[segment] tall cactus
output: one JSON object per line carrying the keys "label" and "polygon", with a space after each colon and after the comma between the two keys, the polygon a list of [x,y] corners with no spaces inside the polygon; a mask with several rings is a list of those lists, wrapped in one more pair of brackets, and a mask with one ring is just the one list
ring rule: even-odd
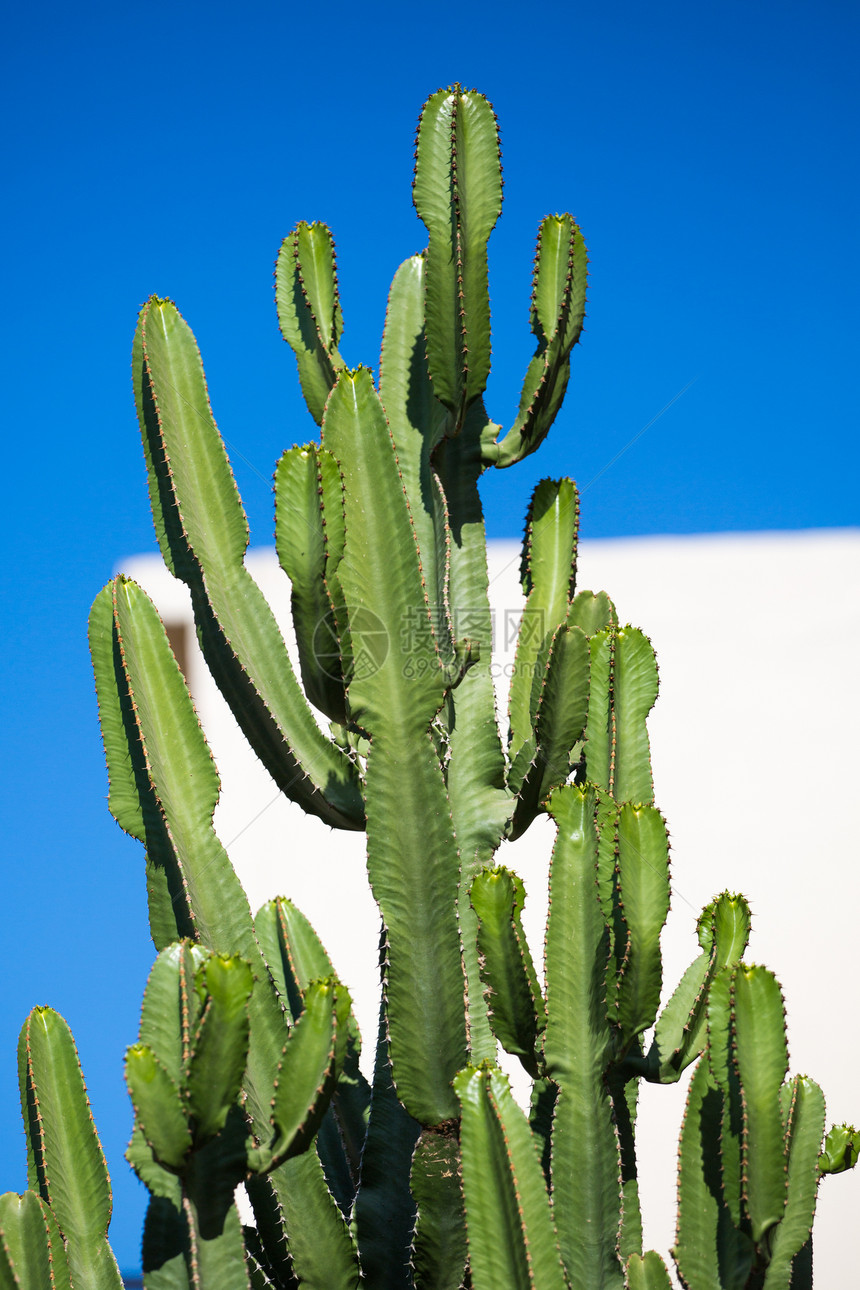
{"label": "tall cactus", "polygon": [[[571,215],[548,215],[539,226],[530,305],[535,347],[510,429],[494,424],[483,405],[491,355],[486,243],[502,208],[498,127],[488,100],[457,85],[430,96],[418,124],[413,195],[429,244],[397,269],[389,295],[377,384],[369,367],[347,368],[338,348],[344,325],[331,231],[301,222],[282,244],[275,277],[278,318],[321,440],[287,449],[276,470],[276,551],[290,583],[301,679],[296,675],[272,613],[243,563],[249,533],[192,333],[172,302],[154,297],[142,308],[133,348],[134,385],[157,537],[168,568],[189,586],[202,653],[247,739],[283,794],[336,828],[366,830],[368,878],[381,915],[382,1004],[372,1086],[363,1078],[351,1003],[313,929],[285,896],[252,915],[212,821],[220,784],[204,735],[155,608],[136,584],[120,576],[95,598],[89,630],[114,817],[145,846],[150,925],[158,955],[144,997],[139,1039],[127,1051],[126,1072],[136,1120],[128,1158],[151,1192],[143,1245],[146,1290],[288,1287],[387,1290],[666,1290],[670,1275],[659,1254],[643,1250],[635,1135],[639,1081],[673,1084],[696,1062],[681,1138],[676,1268],[689,1290],[811,1285],[811,1228],[819,1177],[854,1165],[860,1137],[849,1125],[824,1133],[824,1097],[807,1077],[788,1079],[781,993],[771,974],[743,962],[751,921],[744,897],[723,892],[697,924],[700,952],[664,1005],[660,939],[670,902],[668,829],[654,801],[647,720],[659,686],[653,648],[639,628],[621,624],[609,595],[576,588],[579,497],[572,479],[541,480],[528,507],[521,568],[525,604],[504,730],[497,725],[480,475],[534,453],[548,433],[564,396],[585,312],[586,246]],[[104,1187],[83,1170],[74,1204],[62,1200],[42,1159],[44,1101],[28,1055],[22,1085],[34,1195],[0,1201],[0,1287],[32,1265],[47,1285],[81,1285],[80,1257],[106,1269]],[[546,812],[556,827],[542,978],[523,932],[524,883],[494,856]],[[533,1079],[529,1113],[518,1106],[497,1060],[499,1043]],[[243,1230],[233,1199],[244,1181],[255,1221]]]}

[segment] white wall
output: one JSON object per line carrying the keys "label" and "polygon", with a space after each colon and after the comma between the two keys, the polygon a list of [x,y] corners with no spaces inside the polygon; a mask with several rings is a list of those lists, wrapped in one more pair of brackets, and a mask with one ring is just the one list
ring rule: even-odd
{"label": "white wall", "polygon": [[[672,838],[672,909],[664,939],[665,982],[670,990],[697,951],[694,922],[703,905],[725,888],[745,892],[754,910],[753,935],[747,959],[771,966],[783,984],[788,1007],[791,1071],[809,1074],[823,1084],[829,1120],[860,1121],[860,1043],[856,943],[860,888],[860,843],[854,823],[860,799],[860,670],[856,664],[860,624],[860,529],[792,533],[643,538],[582,543],[578,587],[609,591],[623,621],[642,627],[654,641],[660,667],[661,693],[650,721],[657,803],[667,818]],[[368,1061],[372,1050],[378,997],[375,965],[378,921],[365,879],[362,835],[335,833],[282,798],[245,745],[198,656],[190,664],[189,681],[221,773],[223,790],[215,821],[255,908],[275,894],[289,895],[311,919],[355,998]],[[647,1243],[668,1256],[674,1221],[676,1144],[684,1090],[644,1087],[638,1137]],[[823,1287],[845,1285],[860,1256],[860,1173],[823,1180],[816,1226],[816,1282]],[[551,831],[544,819],[517,844],[506,844],[506,860],[523,875],[527,890],[526,925],[537,960],[542,944]],[[136,558],[120,567],[146,587],[167,620],[190,620],[186,593],[154,558]],[[519,543],[490,543],[491,594],[498,621],[523,603],[518,583]],[[290,590],[270,550],[250,553],[247,564],[287,629]],[[511,655],[496,658],[500,674]]]}

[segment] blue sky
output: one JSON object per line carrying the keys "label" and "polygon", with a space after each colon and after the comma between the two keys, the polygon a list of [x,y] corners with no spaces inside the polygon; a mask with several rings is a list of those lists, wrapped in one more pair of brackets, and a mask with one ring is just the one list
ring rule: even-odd
{"label": "blue sky", "polygon": [[300,218],[329,222],[338,247],[347,362],[376,364],[387,287],[397,263],[424,244],[410,194],[413,128],[426,94],[457,79],[488,94],[501,120],[506,204],[490,248],[495,364],[487,402],[496,421],[511,421],[530,348],[528,297],[535,229],[547,210],[571,210],[583,228],[591,259],[590,309],[565,408],[544,450],[521,467],[492,475],[485,490],[491,536],[518,533],[532,484],[544,474],[573,474],[583,487],[583,536],[857,525],[858,515],[858,181],[857,8],[846,2],[558,5],[468,4],[458,6],[226,4],[154,0],[143,9],[104,3],[17,8],[6,17],[3,63],[5,306],[1,317],[6,439],[3,729],[5,866],[2,929],[11,981],[0,1003],[0,1190],[24,1187],[23,1143],[15,1082],[16,1033],[32,1004],[51,1002],[74,1028],[115,1185],[114,1244],[123,1267],[135,1267],[144,1197],[122,1160],[130,1119],[120,1071],[152,953],[146,929],[141,853],[110,821],[85,634],[88,606],[123,555],[155,549],[130,389],[130,346],[137,309],[151,292],[173,297],[196,332],[256,544],[272,541],[271,474],[282,448],[313,434],[274,314],[271,268],[281,239]]}

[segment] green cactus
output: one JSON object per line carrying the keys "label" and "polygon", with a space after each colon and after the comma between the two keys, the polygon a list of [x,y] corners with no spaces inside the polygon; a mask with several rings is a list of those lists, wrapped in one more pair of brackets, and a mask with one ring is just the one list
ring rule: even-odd
{"label": "green cactus", "polygon": [[[670,900],[668,829],[654,802],[647,719],[659,687],[654,650],[640,629],[622,624],[607,593],[576,589],[579,496],[571,479],[541,480],[528,507],[522,565],[525,604],[504,732],[496,720],[480,474],[513,465],[540,447],[562,403],[585,312],[586,245],[571,215],[548,215],[539,226],[530,309],[535,344],[510,430],[493,423],[483,404],[491,356],[486,244],[502,207],[496,117],[483,96],[457,86],[431,95],[419,120],[413,194],[429,243],[396,270],[389,297],[377,385],[369,367],[347,370],[338,348],[343,326],[331,231],[301,222],[282,244],[276,271],[277,310],[320,441],[287,450],[275,471],[276,551],[290,583],[302,683],[296,676],[271,610],[243,565],[249,534],[192,333],[172,302],[152,297],[141,312],[133,349],[134,386],[158,542],[169,569],[189,587],[202,653],[249,743],[283,793],[337,829],[366,830],[369,881],[381,915],[382,1002],[372,1087],[359,1070],[360,1041],[348,995],[310,924],[285,896],[252,913],[213,823],[219,777],[156,609],[137,585],[120,576],[95,598],[89,631],[114,818],[145,846],[150,927],[158,955],[145,991],[138,1039],[125,1057],[135,1125],[127,1157],[151,1193],[142,1246],[146,1290],[318,1287],[322,1290],[555,1290],[666,1290],[670,1276],[659,1254],[643,1251],[635,1136],[639,1081],[671,1085],[695,1062],[680,1143],[676,1267],[689,1290],[811,1285],[811,1230],[819,1179],[856,1163],[860,1133],[839,1125],[824,1138],[824,1097],[811,1079],[788,1076],[781,990],[767,970],[743,964],[751,922],[744,897],[723,892],[697,924],[700,952],[664,1005],[660,939]],[[0,1285],[117,1285],[105,1238],[110,1196],[68,1033],[48,1010],[35,1010],[22,1037],[22,1100],[30,1145],[30,1194],[0,1200]],[[494,856],[545,812],[556,825],[542,983],[523,930],[524,883]],[[529,1114],[518,1107],[497,1061],[499,1043],[533,1079]],[[45,1062],[43,1032],[56,1034],[68,1087]],[[244,1182],[255,1220],[243,1230],[234,1197]],[[58,1116],[70,1128],[59,1149],[43,1127]]]}
{"label": "green cactus", "polygon": [[321,1124],[343,1068],[348,1044],[350,996],[332,976],[306,983],[301,995],[301,1010],[272,1069],[268,1125],[252,1125],[238,1103],[250,1051],[250,999],[255,989],[274,995],[268,982],[255,980],[250,964],[237,956],[207,955],[191,942],[180,942],[163,950],[155,962],[144,998],[139,1042],[127,1050],[126,1077],[135,1111],[136,1126],[128,1158],[151,1193],[150,1216],[144,1238],[144,1266],[150,1282],[156,1286],[186,1279],[189,1285],[249,1285],[243,1237],[234,1199],[235,1188],[252,1176],[264,1178],[285,1161],[306,1151]]}
{"label": "green cactus", "polygon": [[120,1290],[122,1283],[107,1237],[112,1201],[107,1169],[92,1115],[75,1044],[65,1020],[48,1007],[37,1007],[30,1012],[19,1035],[18,1054],[20,1098],[27,1142],[28,1191],[19,1197],[9,1192],[0,1199],[0,1285],[102,1290]]}

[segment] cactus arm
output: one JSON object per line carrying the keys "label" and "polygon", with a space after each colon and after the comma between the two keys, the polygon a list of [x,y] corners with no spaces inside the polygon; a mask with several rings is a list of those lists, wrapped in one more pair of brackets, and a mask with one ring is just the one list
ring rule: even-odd
{"label": "cactus arm", "polygon": [[344,669],[335,608],[330,586],[343,549],[343,510],[342,487],[336,461],[313,444],[284,452],[275,474],[276,546],[279,562],[291,581],[291,603],[303,683],[309,700],[332,720],[342,724],[346,722]]}
{"label": "cactus arm", "polygon": [[[156,863],[171,865],[179,876],[173,883],[183,901],[197,938],[211,951],[226,954],[239,953],[249,961],[260,986],[252,994],[251,1080],[266,1090],[283,1046],[283,1022],[253,932],[247,900],[211,822],[218,791],[217,774],[187,690],[154,607],[142,591],[132,582],[118,579],[111,598],[102,593],[98,616],[107,605],[113,614],[115,637],[113,665],[127,691],[125,749],[118,743],[107,746],[109,763],[130,754],[141,762],[140,780],[145,784],[146,843],[151,852],[150,834],[161,849],[155,856]],[[264,1092],[252,1112],[267,1119],[269,1092]],[[182,928],[182,920],[175,924],[171,941]],[[96,656],[97,675],[104,660]]]}
{"label": "cactus arm", "polygon": [[229,462],[212,417],[201,359],[191,331],[172,302],[153,297],[142,308],[133,342],[132,362],[135,401],[147,467],[149,492],[157,540],[167,566],[178,578],[189,574],[188,565],[196,562],[228,566],[243,558],[250,534]]}
{"label": "cactus arm", "polygon": [[461,430],[469,406],[485,389],[490,363],[490,326],[486,243],[501,210],[502,191],[498,131],[493,111],[484,96],[455,87],[432,94],[423,109],[418,128],[413,196],[418,213],[428,230],[425,303],[428,364],[436,396],[454,414],[454,432]]}
{"label": "cactus arm", "polygon": [[621,1201],[621,1153],[605,1074],[609,1060],[611,1039],[606,1007],[606,973],[609,961],[609,936],[597,894],[597,839],[594,789],[566,785],[553,794],[547,806],[559,829],[550,868],[550,902],[545,945],[547,1021],[543,1050],[547,1073],[559,1086],[552,1128],[552,1166],[554,1209],[564,1263],[573,1285],[620,1286],[623,1279],[617,1251]]}
{"label": "cactus arm", "polygon": [[664,1084],[673,1084],[685,1069],[705,1050],[705,1009],[710,983],[721,968],[733,964],[742,958],[749,939],[750,916],[748,903],[743,896],[724,891],[699,916],[698,931],[701,954],[687,969],[678,987],[661,1013],[654,1030],[654,1043],[641,1070],[646,1077]]}
{"label": "cactus arm", "polygon": [[[160,1055],[161,1062],[176,1087],[181,1083],[189,1055],[191,1030],[198,1020],[199,1008],[193,978],[206,955],[199,945],[185,941],[172,944],[158,955],[151,969],[144,994],[138,1040]],[[140,1126],[136,1123],[125,1158],[151,1193],[144,1224],[142,1258],[147,1290],[189,1290],[190,1242],[187,1216],[183,1210],[181,1179],[158,1164]]]}
{"label": "cactus arm", "polygon": [[843,1172],[856,1166],[860,1150],[860,1134],[853,1125],[842,1124],[832,1126],[827,1132],[819,1159],[819,1168],[822,1175]]}
{"label": "cactus arm", "polygon": [[[165,1173],[150,1202],[144,1246],[144,1266],[148,1274],[147,1283],[158,1287],[189,1286],[194,1289],[222,1285],[248,1288],[242,1232],[234,1201],[235,1188],[246,1174],[247,1121],[237,1105],[231,1104],[221,1133],[200,1145],[197,1131],[193,1135],[198,1141],[176,1166],[180,1179]],[[163,1104],[153,1107],[153,1116],[147,1115],[147,1107],[138,1101],[132,1062],[133,1050],[129,1053],[128,1073],[139,1122],[144,1129],[155,1130],[155,1140],[149,1144],[156,1155],[163,1140],[167,1108]],[[165,1195],[164,1178],[177,1184],[178,1194]],[[188,1087],[183,1089],[182,1105],[188,1106]],[[152,1219],[158,1220],[161,1231],[153,1231]],[[148,1171],[140,1176],[152,1187]]]}
{"label": "cactus arm", "polygon": [[656,661],[650,641],[639,629],[627,627],[618,630],[614,647],[615,767],[613,795],[617,801],[649,804],[653,802],[653,783],[650,758],[650,744],[645,720],[657,697],[658,681]]}
{"label": "cactus arm", "polygon": [[107,1239],[112,1203],[109,1176],[92,1115],[74,1040],[65,1021],[50,1008],[34,1008],[23,1025],[19,1040],[19,1065],[21,1105],[28,1141],[28,1185],[49,1206],[66,1241],[72,1278],[76,1285],[101,1290],[118,1290],[121,1285],[118,1269]]}
{"label": "cactus arm", "polygon": [[[521,747],[518,760],[511,769],[508,785],[517,792],[517,803],[510,830],[510,838],[518,838],[532,821],[551,792],[567,779],[572,767],[572,754],[585,729],[588,709],[589,671],[590,654],[587,640],[581,629],[563,624],[551,639],[547,658],[544,683],[540,689],[534,721],[534,737]],[[534,752],[521,784],[517,782],[521,773],[518,767],[533,748]]]}
{"label": "cactus arm", "polygon": [[[0,1290],[73,1290],[67,1254],[56,1220],[50,1208],[37,1193],[29,1190],[20,1195],[10,1192],[0,1197]],[[80,1280],[74,1290],[82,1290],[93,1282]],[[117,1285],[121,1285],[117,1274]]]}
{"label": "cactus arm", "polygon": [[157,956],[149,975],[144,993],[138,1040],[156,1053],[173,1081],[178,1085],[182,1082],[190,1058],[191,1040],[200,1018],[200,999],[195,986],[195,975],[208,958],[205,949],[189,940],[171,944]]}
{"label": "cactus arm", "polygon": [[424,328],[424,255],[416,255],[405,261],[395,274],[389,295],[380,365],[379,391],[396,449],[403,486],[410,506],[435,632],[445,655],[451,650],[448,593],[449,537],[445,499],[431,462],[432,454],[449,425],[450,414],[434,393],[427,368]]}
{"label": "cactus arm", "polygon": [[516,1290],[562,1290],[566,1283],[540,1160],[525,1117],[512,1098],[506,1076],[489,1062],[478,1067],[468,1066],[455,1078],[455,1087],[461,1106],[461,1153],[471,1276],[474,1290],[494,1290],[501,1285]]}
{"label": "cactus arm", "polygon": [[749,1237],[735,1226],[723,1199],[720,1152],[723,1117],[723,1095],[714,1082],[707,1061],[702,1060],[695,1069],[688,1093],[679,1147],[677,1236],[672,1252],[683,1285],[691,1290],[744,1290],[752,1267],[754,1248]]}
{"label": "cactus arm", "polygon": [[625,1290],[672,1290],[668,1271],[660,1255],[654,1251],[647,1251],[644,1256],[636,1253],[631,1254],[627,1262],[625,1272]]}
{"label": "cactus arm", "polygon": [[[125,748],[121,741],[105,743],[109,766],[130,755],[139,766],[141,811],[146,827],[146,843],[151,860],[165,869],[176,915],[173,928],[152,928],[158,949],[163,936],[169,941],[191,928],[207,947],[226,953],[239,952],[251,960],[257,953],[251,932],[250,913],[240,883],[211,825],[218,792],[217,774],[181,674],[167,642],[165,631],[149,598],[130,580],[116,579],[111,592],[101,592],[92,615],[99,620],[111,606],[114,635],[113,659],[109,661],[101,651],[94,652],[94,662],[103,690],[110,684],[110,674],[117,675],[128,696],[125,706]],[[116,733],[112,727],[103,728],[106,740]]]}
{"label": "cactus arm", "polygon": [[527,598],[520,627],[509,699],[510,753],[512,760],[527,740],[534,726],[540,681],[544,674],[551,640],[558,627],[565,622],[574,588],[578,517],[578,494],[573,481],[544,479],[534,489],[527,517],[522,559],[522,585]]}
{"label": "cactus arm", "polygon": [[[279,898],[262,907],[255,920],[255,932],[279,994],[288,1006],[295,1020],[303,1008],[303,994],[310,981],[335,974],[333,965],[311,925],[291,901]],[[339,1082],[333,1096],[333,1109],[341,1141],[337,1143],[341,1156],[345,1152],[353,1190],[358,1178],[361,1155],[366,1135],[371,1090],[359,1067],[361,1039],[353,1014],[348,1019],[347,1047]],[[331,1153],[324,1152],[323,1157],[327,1170],[339,1168]]]}
{"label": "cactus arm", "polygon": [[[303,1285],[321,1290],[358,1290],[359,1274],[357,1248],[329,1187],[327,1177],[317,1151],[309,1150],[302,1154],[288,1158],[271,1173],[263,1177],[251,1175],[246,1184],[269,1260],[284,1287],[294,1285],[293,1271]],[[255,1052],[253,1014],[248,1072],[253,1076],[258,1068],[260,1084],[270,1070],[271,1036],[258,1058]],[[273,973],[276,983],[284,969],[282,957],[263,932],[260,939],[267,956],[272,951]],[[341,987],[339,1028],[341,1033],[339,1044],[349,1032],[350,1022],[343,1014],[347,994]],[[270,1110],[258,1095],[253,1103],[261,1130]],[[340,1162],[329,1160],[327,1165],[339,1174]],[[319,945],[320,952],[330,975],[330,963]],[[282,998],[291,997],[284,981]],[[300,994],[297,982],[292,991],[292,998]],[[296,1005],[296,1016],[303,1005],[300,997]]]}
{"label": "cactus arm", "polygon": [[734,970],[732,976],[732,1005],[735,1046],[734,1055],[743,1098],[744,1128],[742,1143],[742,1161],[746,1207],[751,1224],[753,1240],[758,1243],[783,1216],[786,1202],[786,1146],[779,1104],[779,1090],[786,1076],[788,1063],[783,998],[776,978],[767,969],[740,964]]}
{"label": "cactus arm", "polygon": [[123,829],[146,846],[146,874],[150,928],[155,946],[160,949],[178,937],[194,936],[194,924],[169,834],[165,830],[163,816],[148,776],[146,756],[141,744],[114,612],[115,583],[104,588],[94,600],[89,619],[89,642],[94,671],[100,722],[109,780],[109,809]]}
{"label": "cactus arm", "polygon": [[148,1046],[139,1043],[130,1047],[126,1055],[126,1079],[134,1108],[136,1121],[156,1161],[167,1169],[179,1173],[183,1168],[192,1147],[192,1135],[179,1089],[163,1064]]}
{"label": "cactus arm", "polygon": [[337,349],[343,326],[337,283],[334,246],[330,230],[325,224],[300,222],[282,244],[276,264],[276,303],[281,332],[295,354],[303,395],[316,424],[321,424],[326,400],[343,362]]}
{"label": "cactus arm", "polygon": [[[281,1063],[275,1067],[264,1047],[266,1014],[252,1009],[251,1064],[257,1081],[248,1085],[247,1109],[254,1113],[254,1131],[261,1144],[248,1150],[246,1121],[238,1106],[232,1104],[220,1135],[208,1141],[194,1117],[195,1065],[202,1057],[201,1038],[219,994],[229,987],[238,1008],[249,981],[220,979],[232,975],[217,957],[208,958],[195,974],[195,989],[188,991],[188,950],[175,946],[161,954],[148,983],[140,1034],[153,1039],[159,1008],[166,1014],[158,1019],[158,1030],[173,1066],[180,1057],[182,1097],[163,1071],[181,1115],[194,1133],[194,1144],[178,1142],[172,1159],[162,1149],[157,1135],[165,1136],[169,1107],[163,1103],[153,1117],[135,1096],[137,1117],[157,1155],[182,1175],[182,1193],[179,1201],[169,1186],[165,1196],[173,1207],[171,1259],[188,1247],[188,1266],[193,1286],[197,1261],[216,1258],[215,1240],[223,1242],[226,1260],[234,1260],[241,1247],[241,1233],[232,1211],[234,1189],[247,1171],[272,1170],[270,1186],[262,1189],[267,1199],[266,1230],[287,1227],[292,1258],[298,1268],[305,1257],[310,1273],[338,1288],[353,1285],[358,1272],[355,1251],[343,1221],[327,1189],[315,1153],[306,1151],[316,1168],[301,1170],[302,1188],[294,1187],[295,1159],[279,1167],[277,1161],[307,1147],[330,1094],[344,1051],[349,1002],[346,992],[332,981],[311,983],[306,991],[307,1007],[291,1033]],[[150,1165],[138,1144],[135,1163],[148,1185],[165,1195],[163,1185],[151,1177]],[[303,1230],[309,1223],[326,1241],[324,1248],[312,1251]],[[149,1102],[157,1101],[159,1089],[148,1091]],[[268,1098],[264,1098],[262,1084],[268,1077]],[[344,1269],[351,1267],[353,1276],[343,1279]],[[169,998],[169,981],[173,981],[174,999]]]}
{"label": "cactus arm", "polygon": [[187,1263],[192,1290],[209,1290],[209,1286],[226,1290],[250,1290],[242,1229],[235,1201],[235,1189],[246,1173],[247,1120],[238,1105],[233,1105],[222,1134],[192,1153],[182,1177],[183,1191],[182,1208],[188,1229]]}
{"label": "cactus arm", "polygon": [[611,795],[616,801],[649,804],[653,802],[653,784],[646,719],[656,699],[658,686],[657,668],[651,643],[640,630],[628,627],[616,630],[608,629],[591,637],[591,685],[586,750],[587,771],[589,780]]}
{"label": "cactus arm", "polygon": [[639,1064],[628,1056],[627,1061],[632,1068],[651,1081],[666,1084],[677,1082],[683,1072],[701,1054],[703,1041],[703,1017],[708,987],[716,968],[716,951],[712,950],[700,954],[685,971],[678,985],[657,1019],[653,1041],[646,1058]]}
{"label": "cactus arm", "polygon": [[217,1135],[225,1126],[228,1114],[239,1095],[246,1067],[249,1042],[248,1002],[254,983],[250,965],[238,956],[214,956],[199,968],[201,979],[197,989],[207,1000],[190,1052],[187,1075],[188,1109],[195,1122],[195,1143],[201,1145]]}
{"label": "cactus arm", "polygon": [[781,1089],[781,1102],[787,1105],[786,1141],[788,1145],[787,1196],[784,1214],[774,1234],[763,1290],[777,1290],[781,1287],[797,1284],[792,1274],[794,1261],[811,1237],[819,1181],[818,1160],[825,1126],[825,1106],[823,1093],[814,1080],[798,1075]]}
{"label": "cactus arm", "polygon": [[252,1166],[266,1171],[289,1158],[306,1151],[321,1122],[335,1086],[345,1047],[345,1031],[351,1003],[348,993],[334,978],[309,983],[304,995],[302,1013],[292,1029],[278,1073],[271,1114],[274,1135],[270,1144],[260,1148]]}
{"label": "cactus arm", "polygon": [[135,393],[148,470],[151,500],[160,547],[168,567],[190,587],[203,655],[245,735],[282,791],[331,825],[360,829],[362,816],[357,771],[347,757],[318,729],[296,680],[286,648],[268,605],[243,563],[248,527],[225,451],[210,410],[201,359],[192,333],[172,303],[152,298],[141,312],[133,350]]}
{"label": "cactus arm", "polygon": [[531,324],[537,342],[536,352],[528,367],[522,390],[518,415],[510,431],[501,441],[487,449],[487,459],[500,468],[512,465],[536,450],[546,437],[564,398],[570,372],[570,354],[581,333],[584,316],[587,276],[587,253],[581,232],[570,214],[546,216],[539,229],[533,281]]}
{"label": "cactus arm", "polygon": [[423,1129],[415,1150],[410,1178],[410,1188],[416,1204],[416,1225],[412,1243],[411,1260],[415,1290],[461,1290],[468,1258],[463,1197],[460,1179],[460,1160],[459,1145],[454,1127],[450,1125],[446,1133]]}
{"label": "cactus arm", "polygon": [[494,1032],[506,1051],[519,1057],[527,1070],[535,1077],[538,1073],[536,1052],[539,1036],[546,1026],[546,1012],[520,916],[526,898],[524,886],[519,876],[504,868],[480,871],[472,882],[470,900],[478,918],[478,948],[482,979],[487,992],[491,1022]]}
{"label": "cactus arm", "polygon": [[110,583],[96,596],[89,615],[88,636],[93,667],[100,725],[107,766],[109,790],[108,805],[110,812],[123,830],[139,842],[147,843],[147,827],[159,812],[150,798],[146,769],[133,723],[129,719],[130,702],[113,612],[114,583]]}
{"label": "cactus arm", "polygon": [[750,908],[743,896],[724,892],[701,912],[697,929],[702,952],[686,971],[679,985],[657,1019],[653,1043],[646,1059],[638,1069],[646,1078],[663,1083],[674,1083],[686,1068],[705,1050],[705,1007],[709,986],[718,970],[741,959],[748,943],[750,927]]}
{"label": "cactus arm", "polygon": [[610,1000],[610,1013],[620,1027],[622,1048],[653,1024],[659,1004],[662,982],[662,969],[659,938],[669,910],[669,872],[668,839],[665,822],[656,808],[625,805],[620,810],[617,826],[617,860],[622,916],[626,932],[626,945],[616,945],[616,954],[620,960],[614,1000]]}
{"label": "cactus arm", "polygon": [[[745,1244],[757,1252],[758,1266],[765,1269],[773,1252],[781,1245],[781,1263],[793,1277],[795,1260],[800,1285],[810,1261],[809,1235],[814,1207],[815,1176],[799,1181],[797,1169],[792,1176],[799,1185],[792,1204],[791,1221],[781,1239],[779,1227],[789,1213],[792,1139],[791,1100],[796,1086],[782,1084],[788,1063],[782,995],[774,976],[765,969],[740,963],[719,972],[710,987],[708,1003],[708,1061],[712,1079],[722,1093],[722,1119],[718,1140],[709,1142],[708,1149],[720,1161],[721,1194],[731,1221],[724,1230],[722,1257]],[[809,1120],[804,1120],[805,1105],[798,1103],[798,1170],[804,1154],[811,1161],[817,1157],[823,1130],[823,1106],[815,1109],[821,1094],[810,1087]],[[774,1271],[769,1285],[788,1284]]]}
{"label": "cactus arm", "polygon": [[409,1253],[415,1221],[415,1207],[409,1185],[412,1160],[420,1128],[398,1100],[391,1079],[384,1003],[380,1008],[370,1117],[366,1142],[361,1161],[360,1183],[353,1212],[353,1226],[360,1253],[362,1272],[369,1290],[410,1290]]}
{"label": "cactus arm", "polygon": [[[310,923],[295,905],[284,897],[278,897],[262,907],[255,919],[255,932],[279,994],[289,1007],[294,1019],[302,1013],[304,993],[311,981],[334,975],[333,965],[320,940]],[[359,1043],[357,1025],[351,1015],[350,1031]]]}

